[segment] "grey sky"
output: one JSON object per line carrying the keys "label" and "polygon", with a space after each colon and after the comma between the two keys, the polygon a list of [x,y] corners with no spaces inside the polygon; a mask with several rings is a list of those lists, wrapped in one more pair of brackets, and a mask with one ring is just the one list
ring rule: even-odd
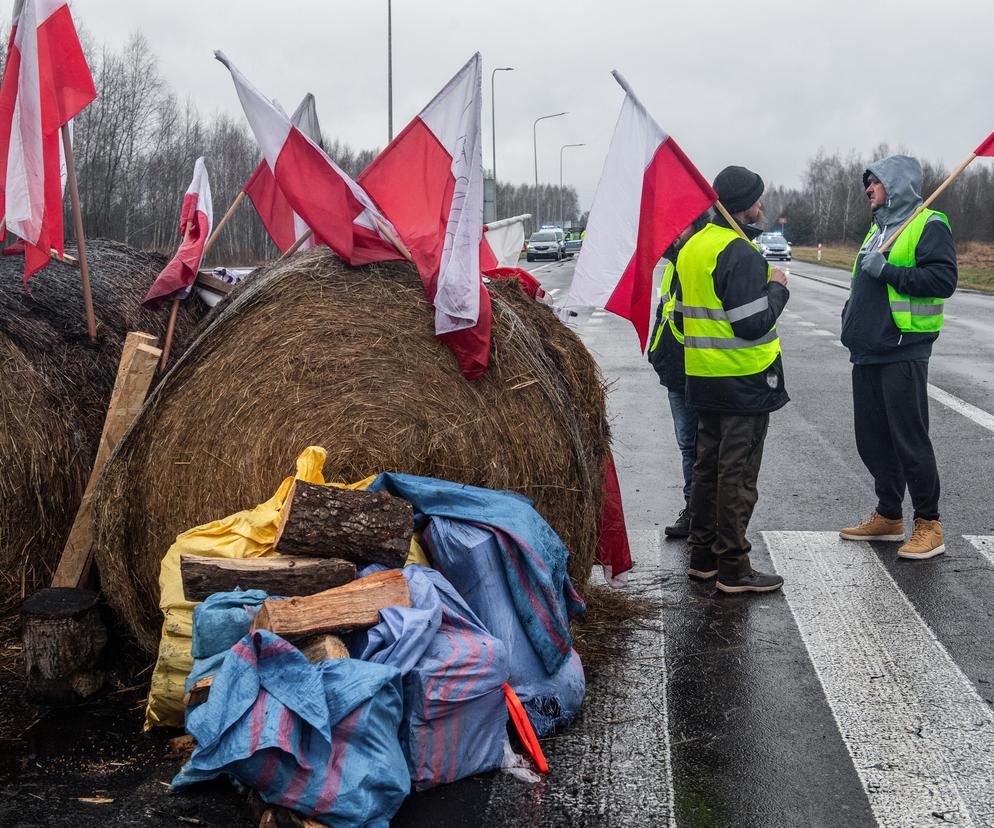
{"label": "grey sky", "polygon": [[[616,67],[709,180],[726,163],[746,164],[774,183],[797,184],[807,159],[820,148],[867,152],[880,141],[903,145],[918,156],[955,166],[994,128],[993,4],[990,0],[781,2],[635,2],[564,2],[393,0],[394,128],[397,133],[475,50],[484,58],[484,160],[490,166],[490,75],[494,66],[514,66],[515,72],[497,73],[497,166],[500,180],[533,181],[532,123],[538,116],[568,109],[568,116],[539,123],[539,178],[558,184],[560,145],[584,141],[587,147],[565,150],[565,181],[577,187],[584,208],[590,205],[623,96],[609,72]],[[227,71],[212,59],[212,50],[220,47],[261,90],[292,110],[306,91],[314,92],[324,132],[361,149],[386,144],[386,0],[73,0],[73,14],[98,39],[118,46],[137,28],[146,34],[168,82],[179,95],[189,94],[203,112],[241,113]]]}

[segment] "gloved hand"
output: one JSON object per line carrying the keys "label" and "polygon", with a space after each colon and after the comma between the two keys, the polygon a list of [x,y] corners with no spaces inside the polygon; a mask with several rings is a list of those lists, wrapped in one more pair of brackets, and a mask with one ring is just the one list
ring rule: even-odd
{"label": "gloved hand", "polygon": [[878,250],[864,254],[861,263],[860,270],[875,279],[880,279],[884,266],[887,262],[886,257]]}

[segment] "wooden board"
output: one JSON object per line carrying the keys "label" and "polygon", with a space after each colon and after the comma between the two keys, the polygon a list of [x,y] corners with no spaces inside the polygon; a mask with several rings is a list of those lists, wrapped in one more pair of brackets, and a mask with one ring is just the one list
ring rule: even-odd
{"label": "wooden board", "polygon": [[150,334],[131,332],[126,337],[93,468],[52,582],[53,587],[80,587],[86,584],[92,563],[92,491],[105,463],[141,409],[155,373],[161,351],[154,346],[158,339]]}
{"label": "wooden board", "polygon": [[181,555],[181,571],[185,600],[196,602],[205,600],[212,593],[233,591],[236,587],[246,590],[260,589],[274,596],[307,596],[347,583],[355,579],[356,568],[353,563],[337,559],[281,556],[246,559],[226,559]]}
{"label": "wooden board", "polygon": [[392,606],[410,607],[410,597],[406,579],[400,570],[387,570],[372,574],[348,584],[307,597],[265,601],[255,619],[251,629],[265,629],[291,640],[324,633],[335,633],[371,627],[378,623],[380,610]]}

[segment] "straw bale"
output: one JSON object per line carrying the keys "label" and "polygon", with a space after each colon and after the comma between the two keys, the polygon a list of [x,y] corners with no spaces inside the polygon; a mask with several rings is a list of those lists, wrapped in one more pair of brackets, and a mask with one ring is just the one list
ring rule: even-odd
{"label": "straw bale", "polygon": [[323,445],[328,451],[325,478],[350,482],[381,471],[401,471],[518,492],[529,496],[571,550],[570,573],[579,585],[587,581],[594,559],[608,439],[603,381],[594,361],[577,337],[544,306],[526,297],[514,281],[492,284],[493,327],[490,369],[472,384],[463,379],[450,352],[433,337],[433,313],[413,268],[398,262],[350,269],[325,249],[314,249],[269,266],[233,292],[208,327],[161,384],[107,466],[96,497],[96,555],[107,597],[144,647],[154,652],[159,637],[158,581],[160,561],[178,532],[262,502],[293,469],[296,455],[309,444]]}
{"label": "straw bale", "polygon": [[[98,343],[88,343],[79,269],[54,261],[31,281],[31,292],[23,291],[23,256],[0,257],[0,615],[14,609],[23,596],[48,583],[60,556],[92,466],[124,339],[130,329],[163,336],[166,320],[165,312],[153,314],[141,308],[140,301],[166,260],[162,256],[142,252],[116,242],[97,239],[88,241],[92,295],[98,327]],[[183,305],[177,321],[174,352],[181,352],[206,309],[193,297]]]}

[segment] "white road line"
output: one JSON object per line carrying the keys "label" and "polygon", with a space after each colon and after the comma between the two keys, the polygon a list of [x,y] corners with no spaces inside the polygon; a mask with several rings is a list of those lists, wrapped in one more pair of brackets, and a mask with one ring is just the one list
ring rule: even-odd
{"label": "white road line", "polygon": [[983,557],[994,567],[994,536],[980,536],[964,535],[963,538],[972,544]]}
{"label": "white road line", "polygon": [[888,828],[950,824],[980,827],[994,824],[994,715],[865,542],[841,541],[835,532],[763,532],[765,542],[778,572],[786,578],[784,593],[878,823]]}
{"label": "white road line", "polygon": [[994,416],[987,412],[929,383],[927,387],[928,394],[931,398],[968,418],[989,431],[994,432]]}
{"label": "white road line", "polygon": [[551,262],[547,264],[536,268],[528,272],[533,274],[553,266],[553,264],[559,264],[556,262]]}
{"label": "white road line", "polygon": [[804,320],[798,320],[796,324],[807,327],[816,327],[816,324],[812,322]]}
{"label": "white road line", "polygon": [[814,334],[824,336],[831,336],[833,337],[837,335],[831,332],[821,329],[816,329],[811,332]]}
{"label": "white road line", "polygon": [[545,290],[545,292],[549,295],[554,297],[560,292],[560,288],[550,288]]}

